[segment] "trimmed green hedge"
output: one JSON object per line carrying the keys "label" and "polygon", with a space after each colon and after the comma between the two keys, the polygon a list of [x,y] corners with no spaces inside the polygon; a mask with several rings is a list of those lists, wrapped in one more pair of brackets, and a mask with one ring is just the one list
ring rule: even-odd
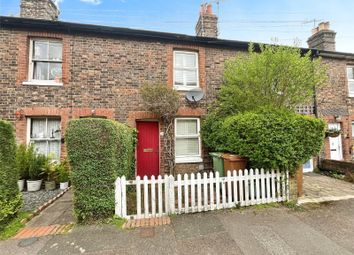
{"label": "trimmed green hedge", "polygon": [[16,145],[14,133],[14,129],[10,123],[2,120],[0,120],[0,230],[3,229],[6,224],[9,220],[15,216],[20,209],[22,204],[22,196],[19,191],[17,183],[19,175],[17,166],[16,161]]}
{"label": "trimmed green hedge", "polygon": [[134,174],[134,153],[136,136],[135,130],[123,124],[111,120],[91,118],[81,119],[71,120],[66,131],[66,139],[68,152],[68,156],[72,170],[72,183],[74,187],[74,207],[76,216],[80,222],[85,222],[111,216],[114,212],[114,207],[115,203],[114,196],[114,192],[115,188],[114,184],[116,177],[124,175],[129,178]]}
{"label": "trimmed green hedge", "polygon": [[210,125],[212,118],[207,119],[203,124],[202,131],[202,135],[203,141],[213,149],[219,151],[225,151],[248,157],[252,167],[271,169],[289,169],[292,173],[298,165],[305,163],[308,159],[317,154],[320,150],[324,141],[325,123],[323,120],[297,114],[288,110],[265,108],[260,110],[247,112],[229,117],[225,119],[216,120]]}

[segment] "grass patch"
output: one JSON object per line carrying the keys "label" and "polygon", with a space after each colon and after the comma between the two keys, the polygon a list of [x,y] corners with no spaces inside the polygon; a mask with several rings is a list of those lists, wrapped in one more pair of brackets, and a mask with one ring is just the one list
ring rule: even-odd
{"label": "grass patch", "polygon": [[20,222],[31,214],[28,212],[19,212],[17,216],[10,221],[4,228],[4,229],[0,231],[0,240],[5,240],[15,235],[19,230],[25,226],[26,225]]}
{"label": "grass patch", "polygon": [[115,215],[116,216],[114,216],[111,218],[107,219],[106,223],[108,224],[115,225],[118,229],[122,229],[123,225],[126,221],[126,219],[121,218]]}

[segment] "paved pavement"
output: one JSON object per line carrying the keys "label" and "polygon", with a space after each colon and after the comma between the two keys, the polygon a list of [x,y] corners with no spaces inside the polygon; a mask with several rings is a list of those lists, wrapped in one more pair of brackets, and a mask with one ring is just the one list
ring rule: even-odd
{"label": "paved pavement", "polygon": [[299,204],[310,203],[316,203],[330,201],[334,201],[346,199],[350,199],[354,198],[354,183],[352,183],[333,178],[326,176],[314,173],[305,173],[304,176],[304,196],[298,199]]}
{"label": "paved pavement", "polygon": [[125,230],[119,230],[113,225],[77,226],[69,234],[40,237],[27,243],[34,243],[26,247],[18,247],[25,245],[24,240],[9,240],[0,242],[0,254],[8,255],[17,254],[155,254],[342,254],[354,254],[354,199],[313,205],[304,205],[304,209],[296,210],[283,207],[277,208],[251,208],[185,215],[171,216],[171,225]]}

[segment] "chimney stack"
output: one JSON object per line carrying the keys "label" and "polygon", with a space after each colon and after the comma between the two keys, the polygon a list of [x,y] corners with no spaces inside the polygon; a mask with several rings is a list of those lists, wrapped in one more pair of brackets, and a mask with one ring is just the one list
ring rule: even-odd
{"label": "chimney stack", "polygon": [[313,48],[321,50],[334,51],[335,51],[335,40],[336,32],[332,30],[330,30],[330,23],[328,22],[321,22],[316,28],[312,29],[312,35],[307,41],[309,48]]}
{"label": "chimney stack", "polygon": [[39,19],[50,20],[54,21],[58,20],[59,14],[60,13],[58,8],[56,4],[51,0],[21,0],[20,9],[20,17],[27,18]]}
{"label": "chimney stack", "polygon": [[218,17],[212,13],[212,5],[210,4],[202,4],[201,6],[199,18],[195,28],[196,31],[196,35],[202,37],[206,37],[217,38],[218,34],[218,27],[217,29],[218,21]]}

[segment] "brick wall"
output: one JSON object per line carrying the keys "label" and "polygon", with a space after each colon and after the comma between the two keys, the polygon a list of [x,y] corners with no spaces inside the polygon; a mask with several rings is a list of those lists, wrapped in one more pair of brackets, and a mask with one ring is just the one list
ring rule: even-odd
{"label": "brick wall", "polygon": [[[24,143],[26,136],[26,117],[35,116],[60,116],[62,120],[62,129],[65,133],[66,120],[83,116],[89,116],[94,110],[96,115],[101,115],[134,126],[137,120],[150,119],[158,119],[153,114],[145,111],[139,92],[139,88],[146,83],[160,83],[172,86],[173,49],[198,51],[199,63],[200,84],[205,94],[204,99],[195,106],[188,104],[181,93],[182,106],[178,112],[178,116],[193,117],[201,117],[205,115],[207,108],[215,98],[222,81],[225,60],[243,55],[247,53],[224,48],[204,47],[198,45],[170,43],[166,42],[134,40],[120,37],[114,38],[80,35],[57,34],[31,31],[32,32],[2,29],[0,33],[0,65],[3,69],[0,73],[0,117],[13,122],[17,129],[17,140]],[[28,70],[28,49],[30,37],[45,37],[61,39],[63,43],[63,86],[59,87],[22,85],[23,81],[27,80]],[[353,103],[347,96],[345,72],[346,61],[334,60],[325,60],[329,66],[330,80],[330,85],[319,90],[317,94],[318,108],[320,116],[331,122],[332,111],[349,112],[343,119],[343,128],[351,132],[349,122],[354,119]],[[211,169],[211,162],[206,149],[202,147],[204,163],[200,164],[177,164],[176,172],[206,171]],[[352,137],[344,138],[343,144],[346,144],[345,157],[350,157],[349,150]],[[164,173],[164,160],[163,151],[159,151],[161,155],[160,166],[160,172]],[[65,146],[62,145],[62,155],[65,155]],[[161,132],[165,127],[160,122]],[[164,147],[161,141],[160,148]]]}
{"label": "brick wall", "polygon": [[[26,143],[26,117],[37,116],[56,116],[61,118],[63,133],[69,119],[84,116],[89,116],[94,109],[96,115],[108,117],[128,124],[134,127],[137,120],[150,119],[158,119],[151,113],[145,112],[139,93],[139,88],[146,83],[162,83],[172,87],[173,49],[198,51],[199,63],[200,85],[206,96],[196,105],[191,105],[187,103],[182,92],[180,98],[182,105],[178,112],[179,117],[201,117],[206,114],[207,107],[214,99],[222,78],[223,68],[223,62],[228,58],[238,53],[230,50],[211,48],[206,48],[195,45],[189,45],[148,41],[136,41],[123,38],[111,38],[92,36],[58,34],[47,32],[4,30],[0,32],[1,43],[0,48],[0,64],[2,68],[0,79],[0,116],[14,123],[17,130],[17,141]],[[25,85],[21,84],[28,79],[28,66],[29,42],[31,37],[55,38],[63,41],[63,87]],[[181,172],[203,171],[211,169],[211,162],[207,151],[203,148],[204,164],[177,164],[176,171]],[[161,158],[161,173],[164,173],[164,153],[160,150]],[[65,156],[65,143],[62,147],[62,155]],[[161,132],[164,128],[160,122]],[[162,151],[163,146],[161,140],[160,146]]]}
{"label": "brick wall", "polygon": [[[339,123],[342,131],[341,139],[342,137],[343,157],[344,160],[352,160],[353,156],[352,147],[353,146],[352,127],[351,122],[354,121],[354,98],[348,97],[348,85],[346,71],[347,64],[353,64],[347,60],[331,59],[323,59],[323,61],[326,65],[328,70],[328,84],[317,90],[316,96],[318,116],[324,119],[328,123]],[[330,153],[329,138],[326,138],[324,148],[321,154],[321,158],[330,158]]]}

